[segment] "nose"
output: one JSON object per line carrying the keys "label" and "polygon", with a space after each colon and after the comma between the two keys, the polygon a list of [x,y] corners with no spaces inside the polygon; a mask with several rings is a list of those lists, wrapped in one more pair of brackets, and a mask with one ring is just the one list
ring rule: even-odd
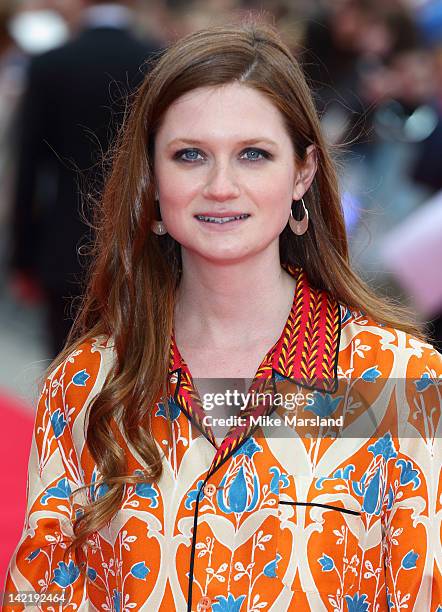
{"label": "nose", "polygon": [[231,199],[237,198],[240,194],[240,190],[235,179],[232,169],[226,164],[215,164],[210,172],[205,186],[203,192],[205,198],[222,202]]}

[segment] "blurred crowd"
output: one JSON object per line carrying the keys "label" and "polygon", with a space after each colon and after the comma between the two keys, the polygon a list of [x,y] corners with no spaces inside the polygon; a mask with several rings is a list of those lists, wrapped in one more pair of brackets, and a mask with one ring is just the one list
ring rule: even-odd
{"label": "blurred crowd", "polygon": [[[302,64],[312,88],[325,133],[333,147],[339,169],[345,214],[354,263],[366,280],[387,293],[411,304],[428,324],[434,343],[441,347],[442,282],[441,278],[442,182],[442,0],[138,0],[113,1],[72,0],[3,0],[0,10],[0,364],[8,360],[1,336],[23,334],[20,316],[30,325],[42,326],[42,336],[26,336],[43,346],[41,354],[50,359],[61,349],[82,291],[91,237],[88,215],[103,185],[103,161],[123,117],[128,97],[148,69],[141,64],[173,40],[203,27],[256,15],[276,25]],[[0,377],[0,388],[9,382]]]}

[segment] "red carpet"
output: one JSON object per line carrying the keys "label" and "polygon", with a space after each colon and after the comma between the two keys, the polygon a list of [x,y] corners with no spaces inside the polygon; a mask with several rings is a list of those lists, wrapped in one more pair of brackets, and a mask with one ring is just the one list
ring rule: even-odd
{"label": "red carpet", "polygon": [[0,411],[1,417],[0,440],[0,464],[2,468],[2,499],[0,521],[0,591],[3,590],[7,568],[11,557],[21,535],[24,521],[26,498],[26,484],[27,468],[34,421],[34,411],[22,401],[13,397],[7,392],[0,389]]}

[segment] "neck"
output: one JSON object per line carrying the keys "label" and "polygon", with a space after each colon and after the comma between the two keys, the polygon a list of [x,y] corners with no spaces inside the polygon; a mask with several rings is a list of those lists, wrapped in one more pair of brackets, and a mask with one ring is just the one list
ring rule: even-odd
{"label": "neck", "polygon": [[293,303],[295,280],[281,267],[278,253],[265,252],[250,260],[227,265],[200,259],[188,254],[182,249],[183,270],[180,285],[177,292],[175,311],[175,331],[178,343],[194,346],[203,343],[219,350],[243,346],[267,336],[271,336],[284,325]]}

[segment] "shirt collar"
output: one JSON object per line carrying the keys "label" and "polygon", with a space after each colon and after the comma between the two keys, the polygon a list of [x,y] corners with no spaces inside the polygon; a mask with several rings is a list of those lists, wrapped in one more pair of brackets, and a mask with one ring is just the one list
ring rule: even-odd
{"label": "shirt collar", "polygon": [[[258,378],[267,379],[273,377],[280,379],[289,379],[306,388],[326,392],[335,392],[337,385],[337,368],[340,332],[340,305],[328,292],[311,287],[304,269],[283,263],[284,269],[296,279],[296,285],[293,304],[280,338],[264,357],[257,373]],[[170,348],[169,373],[169,387],[172,397],[176,397],[184,383],[188,392],[191,388],[191,377],[188,368],[177,347],[174,333],[172,333]]]}
{"label": "shirt collar", "polygon": [[[288,265],[283,265],[284,269],[296,279],[296,285],[292,307],[280,337],[265,356],[249,389],[260,393],[267,390],[269,386],[275,391],[278,381],[290,380],[290,384],[296,384],[309,389],[327,393],[335,392],[338,385],[337,371],[341,320],[339,303],[327,292],[312,288],[303,269]],[[211,427],[205,424],[204,418],[206,414],[202,405],[187,365],[180,354],[173,333],[171,334],[168,387],[168,403],[174,403],[211,443],[217,449],[210,470],[210,474],[217,469],[252,435],[254,428],[250,419],[246,419],[246,425],[239,427],[232,426],[219,447]],[[271,413],[273,407],[260,406],[250,409],[254,412]]]}

